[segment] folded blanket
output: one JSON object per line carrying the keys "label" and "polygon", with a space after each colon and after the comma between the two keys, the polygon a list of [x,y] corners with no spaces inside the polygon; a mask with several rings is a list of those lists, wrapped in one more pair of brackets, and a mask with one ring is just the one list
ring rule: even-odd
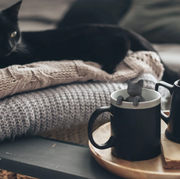
{"label": "folded blanket", "polygon": [[[121,89],[127,88],[127,84],[120,82],[87,82],[83,83],[78,83],[59,85],[55,87],[50,87],[48,88],[20,94],[17,94],[11,97],[8,97],[0,100],[0,140],[7,138],[13,139],[17,135],[19,136],[25,134],[36,135],[34,134],[45,132],[56,129],[60,130],[66,128],[73,126],[74,127],[82,124],[87,125],[90,116],[95,110],[101,106],[105,106],[110,105],[110,94],[115,91]],[[139,77],[134,79],[133,81],[144,80],[144,87],[147,88],[154,89],[155,84],[159,81],[151,74],[144,74]],[[109,117],[109,113],[105,113],[99,117],[99,120],[103,121]],[[162,92],[162,104],[165,100],[166,93]]]}
{"label": "folded blanket", "polygon": [[[14,65],[0,70],[0,98],[5,98],[0,100],[0,140],[7,138],[13,138],[18,135],[28,134],[33,135],[53,130],[57,128],[59,130],[73,126],[74,127],[82,124],[87,125],[89,118],[93,111],[101,106],[110,105],[110,94],[116,90],[127,88],[126,80],[131,78],[134,82],[140,79],[144,79],[144,87],[147,88],[154,89],[155,84],[160,80],[163,74],[163,67],[157,54],[153,52],[142,52],[144,51],[130,54],[118,65],[114,74],[109,74],[102,70],[99,64],[91,62],[84,62],[80,60],[68,61],[61,61],[41,62],[24,65]],[[105,113],[99,117],[99,120],[104,120],[109,118],[109,114]],[[36,89],[36,91],[18,94],[17,93],[31,91]],[[46,87],[50,88],[42,89]],[[91,80],[91,82],[86,81]],[[6,97],[12,95],[11,97]]]}
{"label": "folded blanket", "polygon": [[114,74],[109,74],[102,70],[100,65],[96,63],[92,62],[84,62],[80,60],[66,61],[52,61],[38,62],[25,65],[13,65],[3,69],[0,69],[0,99],[17,93],[23,92],[30,91],[43,88],[60,84],[65,84],[75,82],[84,82],[90,80],[104,82],[123,82],[129,79],[137,77],[144,73],[149,73],[159,80],[160,80],[163,74],[164,69],[161,63],[158,55],[154,52],[139,51],[129,55],[118,65]]}

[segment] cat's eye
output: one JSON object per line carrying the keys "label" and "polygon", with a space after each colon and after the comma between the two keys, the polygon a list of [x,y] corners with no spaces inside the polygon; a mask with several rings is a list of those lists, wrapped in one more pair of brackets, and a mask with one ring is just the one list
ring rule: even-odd
{"label": "cat's eye", "polygon": [[17,31],[15,31],[11,33],[11,37],[13,38],[17,36]]}

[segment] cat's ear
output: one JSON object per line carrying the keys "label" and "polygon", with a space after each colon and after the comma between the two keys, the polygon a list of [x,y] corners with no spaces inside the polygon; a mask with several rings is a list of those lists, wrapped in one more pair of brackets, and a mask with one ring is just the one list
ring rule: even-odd
{"label": "cat's ear", "polygon": [[138,83],[139,85],[143,87],[143,82],[144,84],[143,80],[139,80]]}
{"label": "cat's ear", "polygon": [[130,80],[127,80],[127,83],[128,85],[132,83],[131,82]]}
{"label": "cat's ear", "polygon": [[22,0],[20,1],[8,8],[2,11],[6,16],[9,16],[7,17],[11,20],[18,21],[18,15],[20,7],[21,6]]}

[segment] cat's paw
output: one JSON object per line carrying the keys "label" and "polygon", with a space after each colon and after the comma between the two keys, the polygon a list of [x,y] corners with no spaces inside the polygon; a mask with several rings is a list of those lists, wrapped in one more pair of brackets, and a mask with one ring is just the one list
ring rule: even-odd
{"label": "cat's paw", "polygon": [[118,96],[116,103],[117,105],[121,105],[123,100],[124,100],[123,96]]}
{"label": "cat's paw", "polygon": [[140,102],[140,98],[138,96],[134,98],[133,103],[134,106],[138,106],[139,102]]}

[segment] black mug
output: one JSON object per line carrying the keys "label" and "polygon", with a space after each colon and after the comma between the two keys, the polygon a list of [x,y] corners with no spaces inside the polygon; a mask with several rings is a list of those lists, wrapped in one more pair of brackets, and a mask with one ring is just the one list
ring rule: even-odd
{"label": "black mug", "polygon": [[168,89],[170,92],[172,96],[170,112],[170,115],[168,116],[161,111],[161,118],[165,121],[168,126],[165,132],[166,137],[170,140],[174,142],[180,143],[180,80],[178,80],[174,82],[174,85],[169,84],[165,82],[161,81],[160,82],[156,84],[155,89],[157,92],[160,85]]}
{"label": "black mug", "polygon": [[[134,106],[132,102],[127,102],[123,101],[121,105],[116,105],[117,98],[120,94],[125,98],[128,96],[127,89],[119,90],[111,94],[111,106],[101,107],[95,111],[91,116],[88,125],[88,135],[89,139],[94,147],[101,149],[111,148],[112,153],[115,157],[127,160],[134,161],[145,160],[153,158],[159,155],[161,151],[160,142],[160,111],[161,95],[157,92],[153,90],[143,88],[142,95],[145,98],[145,102],[140,102],[138,106]],[[111,115],[111,136],[107,142],[103,144],[98,144],[94,141],[92,133],[93,125],[97,117],[104,112],[109,112]]]}

